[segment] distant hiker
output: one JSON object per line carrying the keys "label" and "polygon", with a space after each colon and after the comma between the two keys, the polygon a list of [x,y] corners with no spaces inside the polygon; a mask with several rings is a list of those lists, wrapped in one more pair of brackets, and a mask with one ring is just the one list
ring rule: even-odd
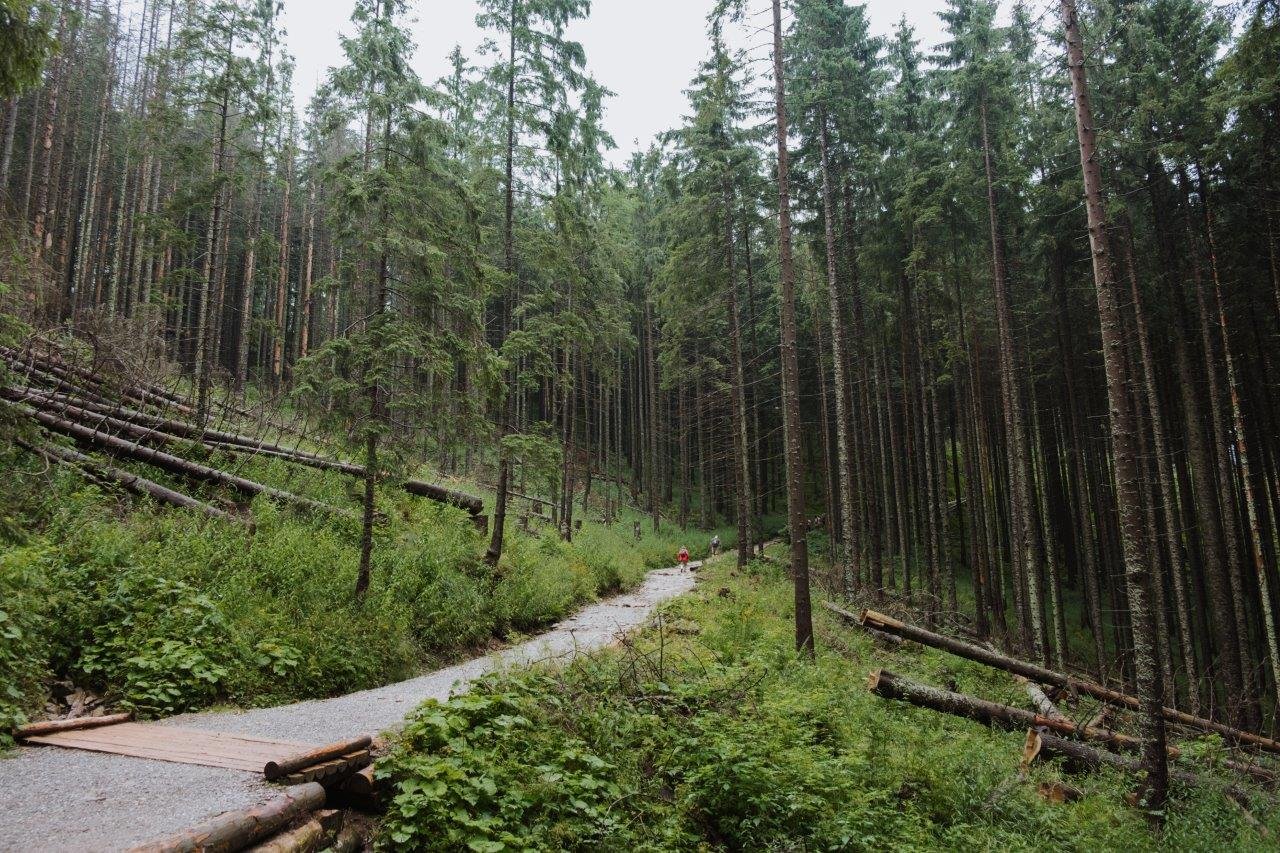
{"label": "distant hiker", "polygon": [[633,524],[633,533],[635,541],[640,541],[642,538],[642,532],[641,525],[639,521],[635,521]]}
{"label": "distant hiker", "polygon": [[689,564],[690,556],[688,549],[686,547],[682,546],[679,550],[677,557],[681,568],[683,569],[687,569]]}
{"label": "distant hiker", "polygon": [[710,544],[711,550],[711,556],[717,556],[720,551],[721,543],[718,534],[713,536]]}

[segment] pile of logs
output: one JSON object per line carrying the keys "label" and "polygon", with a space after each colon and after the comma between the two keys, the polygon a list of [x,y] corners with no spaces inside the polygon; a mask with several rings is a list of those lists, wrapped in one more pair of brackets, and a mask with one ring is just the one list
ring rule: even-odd
{"label": "pile of logs", "polygon": [[[100,452],[116,458],[152,466],[189,482],[210,483],[230,489],[246,501],[263,494],[278,502],[322,514],[356,517],[351,511],[315,501],[185,457],[192,448],[214,453],[269,457],[300,466],[364,478],[365,467],[294,447],[196,422],[195,404],[173,392],[148,382],[112,382],[53,353],[0,347],[0,356],[10,369],[12,384],[0,388],[0,395],[13,410],[40,424],[45,435],[71,439],[84,450]],[[52,461],[75,469],[85,476],[175,506],[193,510],[219,520],[247,523],[247,518],[49,440],[23,443],[26,448]],[[408,493],[466,510],[478,527],[487,527],[482,499],[412,478],[401,483]],[[231,416],[248,417],[248,413],[227,404]]]}
{"label": "pile of logs", "polygon": [[[1003,654],[991,648],[939,634],[868,609],[857,616],[830,603],[826,607],[846,621],[860,626],[879,641],[913,641],[1012,674],[1023,686],[1035,712],[928,685],[881,668],[871,672],[867,687],[875,695],[979,722],[995,728],[1027,730],[1027,744],[1022,757],[1024,766],[1045,755],[1066,758],[1066,769],[1074,771],[1110,767],[1137,772],[1140,763],[1131,755],[1140,751],[1141,741],[1132,736],[1089,723],[1075,722],[1062,712],[1040,685],[1056,687],[1066,696],[1087,695],[1111,706],[1137,710],[1137,699],[1105,686],[1082,680]],[[1163,714],[1172,723],[1193,730],[1217,734],[1240,749],[1280,754],[1280,741],[1166,707]],[[1260,763],[1233,758],[1220,760],[1217,765],[1268,789],[1280,783],[1280,772]],[[1208,784],[1207,778],[1179,770],[1170,770],[1173,777],[1189,784]],[[1175,759],[1183,754],[1176,746],[1168,746],[1170,758]],[[1242,793],[1231,785],[1223,789],[1232,796]]]}

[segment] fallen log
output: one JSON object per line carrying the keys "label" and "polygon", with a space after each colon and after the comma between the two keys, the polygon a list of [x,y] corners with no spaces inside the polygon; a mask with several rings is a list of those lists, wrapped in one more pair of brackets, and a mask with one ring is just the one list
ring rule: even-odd
{"label": "fallen log", "polygon": [[166,504],[183,508],[196,510],[214,518],[239,524],[250,524],[245,519],[123,469],[100,463],[93,458],[70,449],[54,445],[36,446],[18,439],[20,445],[33,452],[87,473],[98,479],[113,482],[136,494],[147,496]]}
{"label": "fallen log", "polygon": [[32,388],[19,388],[12,391],[23,395],[23,401],[38,399],[79,407],[98,414],[106,415],[128,422],[154,428],[173,435],[200,441],[208,445],[229,445],[266,453],[274,453],[326,462],[328,458],[295,448],[288,448],[248,436],[207,427],[201,427],[188,422],[143,412],[117,403],[103,402],[98,399],[89,399],[69,394]]}
{"label": "fallen log", "polygon": [[[245,436],[204,428],[191,424],[119,407],[92,401],[79,401],[70,395],[26,389],[5,388],[0,393],[14,402],[59,404],[54,414],[95,421],[140,440],[154,439],[164,444],[181,439],[190,439],[215,450],[264,455],[323,470],[335,471],[352,477],[363,478],[366,470],[364,466],[266,443]],[[410,479],[403,483],[403,488],[412,494],[464,509],[475,518],[483,513],[483,502],[480,498],[422,481]]]}
{"label": "fallen log", "polygon": [[483,513],[483,502],[481,498],[422,481],[410,479],[406,481],[404,485],[405,490],[412,494],[425,497],[464,509],[474,516]]}
{"label": "fallen log", "polygon": [[[1028,729],[1022,759],[1023,766],[1028,766],[1038,758],[1045,756],[1063,757],[1068,772],[1092,772],[1103,767],[1114,767],[1130,773],[1138,773],[1143,769],[1139,760],[1131,757],[1096,749],[1087,744],[1032,729]],[[1234,785],[1171,767],[1168,771],[1170,779],[1192,786],[1206,786],[1219,788],[1233,798],[1248,801],[1250,793]]]}
{"label": "fallen log", "polygon": [[322,848],[326,833],[322,824],[316,818],[312,818],[293,829],[278,835],[262,843],[248,849],[248,853],[305,853]]}
{"label": "fallen log", "polygon": [[921,707],[977,721],[992,726],[1009,729],[1041,727],[1089,740],[1107,743],[1120,748],[1136,750],[1141,743],[1138,739],[1115,731],[1080,726],[1069,720],[1055,719],[1022,709],[935,687],[881,669],[873,671],[868,677],[868,690],[883,698],[896,699]]}
{"label": "fallen log", "polygon": [[[1119,750],[1138,753],[1142,742],[1137,738],[1107,729],[1078,724],[1062,717],[1055,718],[967,695],[932,687],[884,670],[875,670],[868,677],[868,688],[874,693],[884,698],[898,699],[917,706],[974,720],[990,726],[1007,729],[1030,728],[1048,733],[1071,736],[1082,741],[1098,742]],[[1257,766],[1230,760],[1221,761],[1223,767],[1250,777],[1262,785],[1273,786],[1277,781],[1275,772]],[[1182,755],[1179,748],[1170,746],[1167,753],[1172,760]]]}
{"label": "fallen log", "polygon": [[108,383],[104,378],[90,370],[52,359],[15,354],[11,351],[7,354],[12,364],[35,370],[76,387],[91,391],[96,388],[104,400],[108,392],[116,396],[122,396],[163,411],[175,410],[190,417],[196,413],[194,408],[140,388]]}
{"label": "fallen log", "polygon": [[280,761],[270,761],[265,764],[263,773],[267,780],[273,781],[293,772],[345,756],[346,754],[368,749],[373,741],[369,735],[333,743],[307,751]]}
{"label": "fallen log", "polygon": [[356,772],[344,782],[343,791],[352,794],[370,796],[377,794],[378,787],[374,774],[374,768],[371,764]]}
{"label": "fallen log", "polygon": [[835,614],[847,623],[863,628],[873,639],[890,646],[899,647],[903,642],[902,638],[895,635],[880,631],[863,623],[856,614],[842,608],[829,601],[824,601],[823,605],[826,609]]}
{"label": "fallen log", "polygon": [[43,411],[20,407],[24,413],[34,418],[46,427],[83,443],[94,445],[112,454],[140,461],[188,478],[224,484],[250,496],[264,495],[273,499],[324,513],[354,517],[354,513],[287,492],[226,472],[172,455],[136,442],[129,441],[67,421]]}
{"label": "fallen log", "polygon": [[[1043,684],[1049,684],[1088,695],[1106,702],[1140,711],[1139,699],[1094,683],[1076,679],[1064,674],[996,652],[990,649],[913,626],[886,615],[865,609],[860,619],[864,625],[1005,671],[1019,675]],[[1280,754],[1280,741],[1166,707],[1162,714],[1168,721],[1218,734],[1233,743],[1256,747]]]}
{"label": "fallen log", "polygon": [[265,803],[245,810],[228,812],[168,838],[133,848],[131,853],[228,853],[243,849],[278,832],[302,814],[319,808],[325,801],[325,789],[316,782],[286,788],[280,795]]}
{"label": "fallen log", "polygon": [[132,712],[90,717],[82,717],[69,719],[45,721],[27,724],[16,728],[13,733],[15,738],[22,739],[84,729],[103,727],[130,721],[133,717]]}
{"label": "fallen log", "polygon": [[1014,679],[1022,685],[1033,703],[1041,715],[1054,719],[1066,719],[1065,715],[1059,710],[1055,704],[1044,692],[1038,684],[1020,675],[1015,675]]}

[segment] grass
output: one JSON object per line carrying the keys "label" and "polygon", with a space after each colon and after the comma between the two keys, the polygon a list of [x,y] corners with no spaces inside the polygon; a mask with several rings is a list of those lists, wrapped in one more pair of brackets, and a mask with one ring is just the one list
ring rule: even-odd
{"label": "grass", "polygon": [[[336,695],[387,683],[484,649],[510,635],[536,631],[595,598],[636,585],[647,569],[672,564],[683,534],[667,526],[634,542],[629,514],[610,527],[589,519],[571,545],[548,531],[537,539],[509,527],[504,556],[495,569],[481,559],[487,543],[463,511],[411,496],[393,487],[380,488],[371,588],[363,602],[353,596],[358,559],[359,516],[311,516],[259,499],[252,504],[255,531],[90,486],[77,475],[12,449],[0,455],[0,466],[13,474],[0,482],[0,745],[12,727],[41,712],[53,682],[65,680],[101,693],[112,705],[152,717],[218,705],[255,706]],[[358,485],[351,478],[263,459],[218,456],[210,461],[244,476],[349,510],[358,507]],[[190,493],[191,485],[139,466],[136,471]],[[238,496],[216,489],[200,489],[202,499],[227,505]],[[695,552],[707,545],[687,542]]]}
{"label": "grass", "polygon": [[[658,622],[623,645],[562,667],[517,670],[490,677],[465,697],[422,705],[377,771],[394,789],[380,838],[387,849],[863,850],[1275,850],[1280,817],[1272,796],[1260,793],[1243,807],[1213,788],[1176,788],[1161,835],[1122,800],[1133,781],[1113,771],[1069,777],[1056,762],[1019,770],[1023,736],[874,697],[864,686],[869,670],[882,667],[1006,703],[1026,705],[1022,689],[1003,673],[910,644],[890,653],[821,612],[817,618],[818,654],[810,663],[793,653],[791,584],[779,568],[758,562],[740,574],[728,559],[709,564],[697,591],[665,606]],[[1061,781],[1082,791],[1077,802],[1051,805],[1037,794],[1038,783]],[[1221,751],[1212,738],[1189,745],[1200,761]]]}

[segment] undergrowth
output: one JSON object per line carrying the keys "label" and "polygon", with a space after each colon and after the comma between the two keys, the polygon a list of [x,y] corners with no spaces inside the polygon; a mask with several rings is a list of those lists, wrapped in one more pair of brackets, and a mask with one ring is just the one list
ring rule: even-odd
{"label": "undergrowth", "polygon": [[[363,602],[353,596],[358,557],[358,516],[309,516],[258,498],[250,507],[256,530],[118,495],[18,451],[0,452],[0,466],[12,474],[0,483],[0,749],[14,726],[40,713],[53,680],[66,680],[104,695],[109,705],[154,717],[223,704],[251,706],[336,695],[388,683],[486,645],[508,634],[529,632],[563,617],[587,601],[637,584],[647,569],[672,564],[677,546],[675,533],[632,541],[629,520],[612,527],[588,522],[572,545],[548,532],[537,539],[511,530],[502,561],[493,569],[481,559],[486,542],[463,511],[411,496],[390,486],[381,489],[371,588]],[[350,478],[258,459],[234,461],[237,473],[341,507],[353,508],[358,495]],[[139,467],[138,472],[191,492],[191,485]],[[225,504],[234,496],[204,489],[201,498]]]}
{"label": "undergrowth", "polygon": [[[1154,835],[1141,815],[1122,802],[1130,780],[1112,771],[1069,778],[1056,763],[1018,770],[1023,737],[875,697],[864,686],[869,670],[880,666],[1015,704],[1020,688],[1006,675],[926,649],[885,652],[860,635],[820,617],[817,660],[805,663],[792,652],[791,587],[781,569],[756,562],[741,575],[722,559],[708,568],[698,591],[667,606],[657,624],[615,649],[582,658],[563,669],[514,670],[489,676],[463,697],[421,705],[376,773],[393,787],[379,842],[384,849],[563,850],[1155,850],[1260,849],[1275,845],[1280,819],[1270,795],[1259,795],[1251,810],[1260,826],[1251,825],[1241,807],[1212,789],[1176,789],[1163,834]],[[1037,783],[1061,780],[1083,792],[1078,802],[1053,805],[1037,796]]]}

